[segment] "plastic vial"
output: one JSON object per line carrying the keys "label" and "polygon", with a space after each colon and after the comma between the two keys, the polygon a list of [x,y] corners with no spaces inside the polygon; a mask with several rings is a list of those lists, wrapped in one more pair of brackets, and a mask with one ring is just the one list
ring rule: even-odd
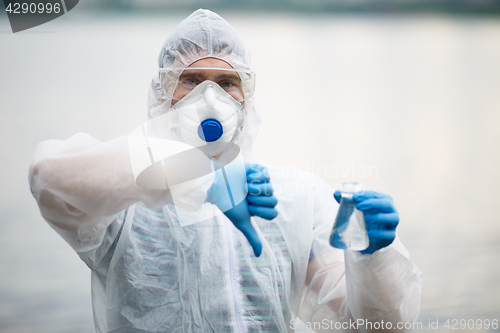
{"label": "plastic vial", "polygon": [[332,232],[330,236],[330,242],[334,247],[342,249],[347,249],[355,251],[362,251],[369,247],[369,240],[364,219],[363,212],[356,209],[353,194],[363,189],[361,183],[349,182],[343,184],[342,195],[338,212]]}

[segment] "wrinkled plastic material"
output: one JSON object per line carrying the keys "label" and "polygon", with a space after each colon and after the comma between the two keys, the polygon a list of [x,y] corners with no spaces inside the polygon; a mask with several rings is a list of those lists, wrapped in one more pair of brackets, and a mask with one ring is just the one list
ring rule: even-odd
{"label": "wrinkled plastic material", "polygon": [[[204,332],[263,332],[267,331],[292,332],[290,323],[296,313],[305,322],[320,322],[324,319],[343,322],[360,318],[373,321],[412,322],[418,314],[420,291],[420,272],[407,258],[408,254],[399,241],[372,255],[363,255],[333,248],[329,244],[329,237],[337,207],[333,200],[331,188],[315,177],[291,170],[268,167],[278,200],[278,217],[271,221],[256,218],[252,219],[262,241],[262,255],[256,258],[244,235],[220,215],[186,227],[180,227],[175,206],[166,205],[163,209],[149,210],[136,205],[133,219],[126,222],[116,249],[110,258],[116,262],[101,262],[102,271],[109,273],[99,278],[106,281],[106,299],[94,300],[97,304],[108,306],[108,329],[132,327],[151,332],[199,331]],[[206,207],[198,211],[185,212],[197,220],[199,214],[211,215]],[[324,333],[331,330],[317,330]]]}
{"label": "wrinkled plastic material", "polygon": [[[178,191],[179,204],[174,205],[168,189],[145,189],[137,186],[130,164],[127,137],[103,143],[87,135],[81,134],[64,141],[45,141],[38,146],[30,169],[30,184],[43,216],[66,240],[92,270],[92,297],[95,323],[97,332],[293,332],[292,321],[297,316],[310,325],[321,325],[324,321],[347,322],[351,320],[409,322],[416,320],[419,310],[421,282],[421,273],[408,258],[408,253],[397,238],[391,245],[369,255],[336,249],[329,245],[329,237],[338,206],[332,197],[333,190],[315,176],[289,169],[267,166],[278,203],[278,216],[270,221],[252,216],[252,222],[262,242],[262,255],[256,258],[244,235],[212,204],[204,203],[207,191],[213,183],[213,175],[177,185],[184,188]],[[198,10],[178,26],[165,44],[159,62],[166,67],[179,62],[182,67],[202,56],[215,55],[228,60],[234,66],[248,66],[246,51],[228,23],[210,11]],[[260,121],[251,101],[245,100],[247,114],[243,130],[237,141],[242,150],[238,157],[247,162],[251,161],[251,149]],[[156,77],[151,84],[149,110],[151,117],[168,111],[169,102],[162,97],[159,81]],[[177,141],[159,140],[157,144],[172,153],[193,148]],[[182,55],[174,53],[180,38],[199,46]],[[316,332],[336,332],[334,326]],[[180,215],[183,221],[201,221],[197,223],[182,225]],[[375,330],[359,328],[355,332],[370,332]],[[224,160],[230,152],[225,151],[219,160]],[[222,44],[230,45],[220,53]]]}

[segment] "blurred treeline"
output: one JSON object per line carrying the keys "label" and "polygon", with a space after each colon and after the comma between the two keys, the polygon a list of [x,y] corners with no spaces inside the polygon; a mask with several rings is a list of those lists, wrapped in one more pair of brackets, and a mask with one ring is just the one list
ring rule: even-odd
{"label": "blurred treeline", "polygon": [[164,11],[180,9],[206,8],[215,9],[226,9],[275,10],[302,11],[369,12],[441,12],[481,14],[500,14],[500,0],[86,0],[80,2],[81,8],[94,9],[104,9],[130,11]]}

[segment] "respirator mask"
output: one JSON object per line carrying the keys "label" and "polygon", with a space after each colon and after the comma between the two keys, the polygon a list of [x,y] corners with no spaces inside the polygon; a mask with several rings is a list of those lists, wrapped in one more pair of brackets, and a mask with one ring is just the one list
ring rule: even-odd
{"label": "respirator mask", "polygon": [[222,152],[235,140],[242,129],[245,116],[242,103],[236,100],[227,92],[216,83],[212,81],[206,80],[199,84],[169,109],[166,115],[168,124],[178,124],[170,130],[174,132],[176,139],[203,150],[207,156],[216,156]]}
{"label": "respirator mask", "polygon": [[242,130],[245,119],[245,99],[253,96],[255,84],[255,74],[252,70],[212,67],[190,67],[181,69],[159,68],[159,80],[163,92],[170,101],[167,111],[162,115],[153,119],[153,130],[156,136],[184,142],[200,149],[209,157],[215,156],[227,150],[238,137]]}

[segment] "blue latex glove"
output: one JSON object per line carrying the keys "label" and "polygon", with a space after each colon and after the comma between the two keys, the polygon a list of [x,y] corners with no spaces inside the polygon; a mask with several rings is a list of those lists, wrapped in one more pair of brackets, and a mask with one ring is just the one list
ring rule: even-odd
{"label": "blue latex glove", "polygon": [[278,202],[277,198],[273,193],[273,189],[270,181],[270,177],[267,168],[257,164],[247,164],[247,171],[248,193],[247,200],[249,204],[249,210],[252,216],[258,216],[265,219],[270,220],[274,219],[279,214],[275,208]]}
{"label": "blue latex glove", "polygon": [[[250,215],[259,216],[268,219],[272,219],[277,216],[277,212],[274,207],[277,203],[277,199],[272,194],[273,191],[267,171],[264,167],[256,164],[246,164],[236,163],[223,166],[221,170],[217,171],[214,183],[208,192],[206,201],[217,205],[232,222],[245,236],[251,245],[256,256],[260,256],[262,249],[262,244],[258,235],[250,221]],[[252,193],[247,198],[247,192]],[[251,195],[252,199],[248,199]]]}
{"label": "blue latex glove", "polygon": [[[356,203],[356,208],[363,212],[369,239],[369,248],[359,252],[366,254],[370,254],[389,245],[394,241],[396,234],[396,228],[399,222],[399,215],[395,207],[392,197],[385,194],[372,191],[365,191],[354,193],[353,198]],[[334,196],[336,201],[340,203],[341,195],[341,191],[335,191]]]}

